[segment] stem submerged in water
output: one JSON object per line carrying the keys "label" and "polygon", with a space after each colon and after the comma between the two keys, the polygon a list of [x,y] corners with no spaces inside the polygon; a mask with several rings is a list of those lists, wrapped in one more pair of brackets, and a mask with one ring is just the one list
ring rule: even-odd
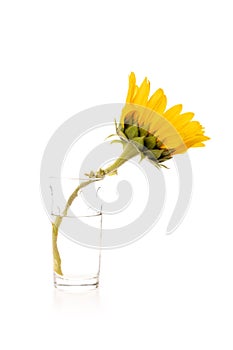
{"label": "stem submerged in water", "polygon": [[69,198],[66,204],[66,206],[62,214],[62,215],[56,217],[55,221],[52,225],[52,240],[53,254],[54,272],[55,272],[60,275],[63,275],[61,267],[61,259],[57,245],[57,241],[59,229],[60,226],[62,221],[62,218],[66,216],[68,211],[74,200],[78,195],[78,193],[81,189],[85,187],[91,183],[101,180],[102,179],[92,179],[81,183],[73,192]]}
{"label": "stem submerged in water", "polygon": [[61,221],[61,216],[57,217],[55,221],[52,225],[52,242],[53,252],[53,256],[54,272],[55,272],[60,275],[63,275],[61,267],[61,260],[57,245],[58,231]]}
{"label": "stem submerged in water", "polygon": [[78,195],[79,191],[83,188],[94,182],[98,181],[103,180],[106,175],[111,175],[111,173],[115,171],[123,164],[131,158],[132,158],[138,154],[135,146],[128,143],[121,155],[112,165],[105,169],[101,169],[97,172],[93,178],[83,182],[75,189],[69,198],[67,202],[64,210],[62,215],[57,216],[55,220],[52,224],[52,240],[53,254],[54,272],[60,275],[63,275],[61,264],[61,259],[57,245],[58,234],[61,223],[63,218],[67,215],[68,211],[74,200]]}

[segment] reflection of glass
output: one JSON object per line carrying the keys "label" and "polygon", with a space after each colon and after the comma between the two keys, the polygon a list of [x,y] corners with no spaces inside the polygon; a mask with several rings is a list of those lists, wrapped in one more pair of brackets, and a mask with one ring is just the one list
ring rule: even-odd
{"label": "reflection of glass", "polygon": [[63,312],[67,313],[68,312],[77,316],[81,313],[81,315],[83,311],[86,315],[86,313],[89,312],[93,313],[93,309],[94,311],[98,307],[100,303],[100,299],[99,290],[98,288],[94,290],[93,289],[91,293],[86,292],[82,293],[64,293],[64,292],[60,290],[55,288],[54,290],[53,299],[53,307],[55,311]]}
{"label": "reflection of glass", "polygon": [[[98,287],[99,281],[101,253],[102,227],[102,215],[101,206],[97,196],[97,192],[94,186],[95,208],[91,207],[90,204],[85,202],[85,188],[81,190],[66,214],[63,213],[66,202],[70,195],[80,183],[83,180],[77,179],[68,179],[50,178],[48,186],[51,198],[51,211],[50,215],[53,225],[59,217],[61,220],[58,231],[57,239],[53,241],[54,274],[54,286],[59,289],[74,291],[94,289]],[[86,247],[79,244],[79,237],[86,232],[80,232],[80,222],[85,225],[81,225],[83,231],[87,226],[95,228],[95,236],[93,238],[95,248]],[[60,273],[56,268],[56,261],[59,254],[61,264]],[[70,232],[67,232],[67,228],[70,228]]]}

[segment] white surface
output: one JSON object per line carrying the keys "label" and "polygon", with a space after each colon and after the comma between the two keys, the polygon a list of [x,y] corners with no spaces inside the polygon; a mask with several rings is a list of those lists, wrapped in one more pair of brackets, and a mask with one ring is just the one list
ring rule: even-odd
{"label": "white surface", "polygon": [[[1,57],[0,90],[1,139],[1,241],[0,246],[1,280],[1,349],[112,349],[157,349],[162,350],[233,349],[232,328],[233,324],[232,183],[232,36],[231,1],[146,1],[141,2],[127,1],[122,4],[108,1],[22,1],[1,1],[0,9]],[[87,295],[71,295],[55,293],[52,286],[51,265],[50,226],[40,201],[39,186],[40,161],[47,142],[54,130],[66,119],[83,109],[97,104],[123,101],[127,88],[127,75],[133,69],[140,80],[146,75],[150,78],[153,90],[160,86],[167,92],[169,105],[182,102],[186,111],[193,110],[212,138],[205,149],[191,150],[191,155],[195,184],[192,204],[184,222],[171,237],[164,234],[169,213],[166,212],[154,231],[138,242],[125,248],[104,253],[100,291]]]}

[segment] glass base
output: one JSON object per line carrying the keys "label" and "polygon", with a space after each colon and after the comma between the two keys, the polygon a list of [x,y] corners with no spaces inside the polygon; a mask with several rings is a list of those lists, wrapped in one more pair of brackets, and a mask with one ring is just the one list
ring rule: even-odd
{"label": "glass base", "polygon": [[72,292],[84,292],[97,289],[99,285],[99,276],[82,276],[78,277],[68,276],[61,276],[54,272],[54,287],[60,290]]}

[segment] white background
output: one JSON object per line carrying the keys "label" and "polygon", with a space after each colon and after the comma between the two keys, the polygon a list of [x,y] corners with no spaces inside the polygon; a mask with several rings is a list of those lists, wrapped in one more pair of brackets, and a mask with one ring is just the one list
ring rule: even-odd
{"label": "white background", "polygon": [[[12,1],[0,1],[1,64],[0,84],[1,146],[1,242],[0,246],[1,278],[1,348],[6,349],[132,349],[186,350],[197,349],[233,349],[233,327],[232,181],[232,35],[231,1],[127,1],[123,2],[101,1]],[[163,217],[155,229],[137,243],[124,248],[104,253],[101,286],[98,292],[85,295],[58,294],[52,287],[52,271],[50,225],[41,203],[39,188],[40,163],[45,146],[55,129],[68,118],[81,110],[98,104],[124,101],[127,88],[127,77],[131,70],[135,71],[139,80],[148,75],[153,89],[163,87],[168,97],[169,105],[182,102],[186,111],[194,111],[211,138],[205,149],[190,150],[195,183],[191,207],[183,223],[173,235],[165,236],[165,229],[169,215]]]}

